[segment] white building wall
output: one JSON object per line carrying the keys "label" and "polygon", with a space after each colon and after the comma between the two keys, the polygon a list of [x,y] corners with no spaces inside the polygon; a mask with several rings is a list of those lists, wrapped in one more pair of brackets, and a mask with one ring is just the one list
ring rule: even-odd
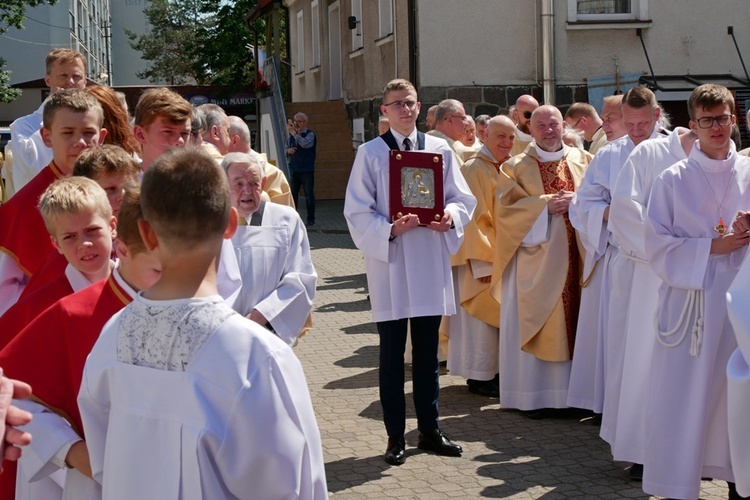
{"label": "white building wall", "polygon": [[120,86],[150,84],[147,80],[140,79],[135,74],[146,69],[148,63],[141,58],[141,53],[130,47],[128,38],[124,32],[124,28],[141,35],[148,31],[148,23],[143,10],[150,4],[150,0],[111,0],[110,6],[112,17],[111,43],[112,49],[112,64],[114,79],[114,85]]}

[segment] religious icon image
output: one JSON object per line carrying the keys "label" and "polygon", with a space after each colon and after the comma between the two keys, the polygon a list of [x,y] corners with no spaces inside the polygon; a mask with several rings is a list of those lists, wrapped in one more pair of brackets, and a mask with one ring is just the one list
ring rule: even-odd
{"label": "religious icon image", "polygon": [[413,167],[406,167],[401,169],[401,191],[403,207],[433,208],[435,205],[434,174],[433,170]]}

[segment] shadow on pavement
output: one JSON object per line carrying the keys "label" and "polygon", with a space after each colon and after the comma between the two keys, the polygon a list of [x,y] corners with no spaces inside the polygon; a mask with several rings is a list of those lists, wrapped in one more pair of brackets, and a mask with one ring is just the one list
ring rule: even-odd
{"label": "shadow on pavement", "polygon": [[390,466],[384,462],[381,455],[376,456],[356,459],[351,457],[336,461],[325,463],[328,492],[334,493],[373,481],[378,480],[386,474]]}
{"label": "shadow on pavement", "polygon": [[[316,288],[317,291],[327,290],[348,289],[364,288],[366,285],[366,276],[363,272],[359,274],[331,277],[327,277],[322,280],[323,284],[319,282]],[[356,293],[365,293],[364,291]]]}
{"label": "shadow on pavement", "polygon": [[363,346],[356,350],[352,356],[335,361],[333,365],[349,368],[378,368],[379,352],[379,347],[377,346]]}
{"label": "shadow on pavement", "polygon": [[315,312],[325,313],[342,312],[358,312],[369,311],[371,307],[369,301],[365,299],[352,302],[334,302],[328,303],[314,309]]}

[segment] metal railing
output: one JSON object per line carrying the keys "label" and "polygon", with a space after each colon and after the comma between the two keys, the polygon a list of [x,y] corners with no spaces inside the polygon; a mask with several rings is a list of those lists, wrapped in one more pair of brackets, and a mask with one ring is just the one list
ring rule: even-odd
{"label": "metal railing", "polygon": [[289,178],[289,173],[286,154],[286,146],[288,139],[287,122],[280,82],[280,60],[279,56],[271,56],[264,63],[264,79],[269,85],[271,108],[273,133],[275,138],[277,152],[278,163],[277,167],[283,171],[285,175]]}

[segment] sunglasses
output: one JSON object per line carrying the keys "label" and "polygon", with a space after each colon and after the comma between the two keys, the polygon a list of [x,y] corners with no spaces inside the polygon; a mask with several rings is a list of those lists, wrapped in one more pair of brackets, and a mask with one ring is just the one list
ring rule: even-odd
{"label": "sunglasses", "polygon": [[532,114],[532,112],[531,111],[527,111],[523,113],[524,118],[529,119],[531,118]]}

